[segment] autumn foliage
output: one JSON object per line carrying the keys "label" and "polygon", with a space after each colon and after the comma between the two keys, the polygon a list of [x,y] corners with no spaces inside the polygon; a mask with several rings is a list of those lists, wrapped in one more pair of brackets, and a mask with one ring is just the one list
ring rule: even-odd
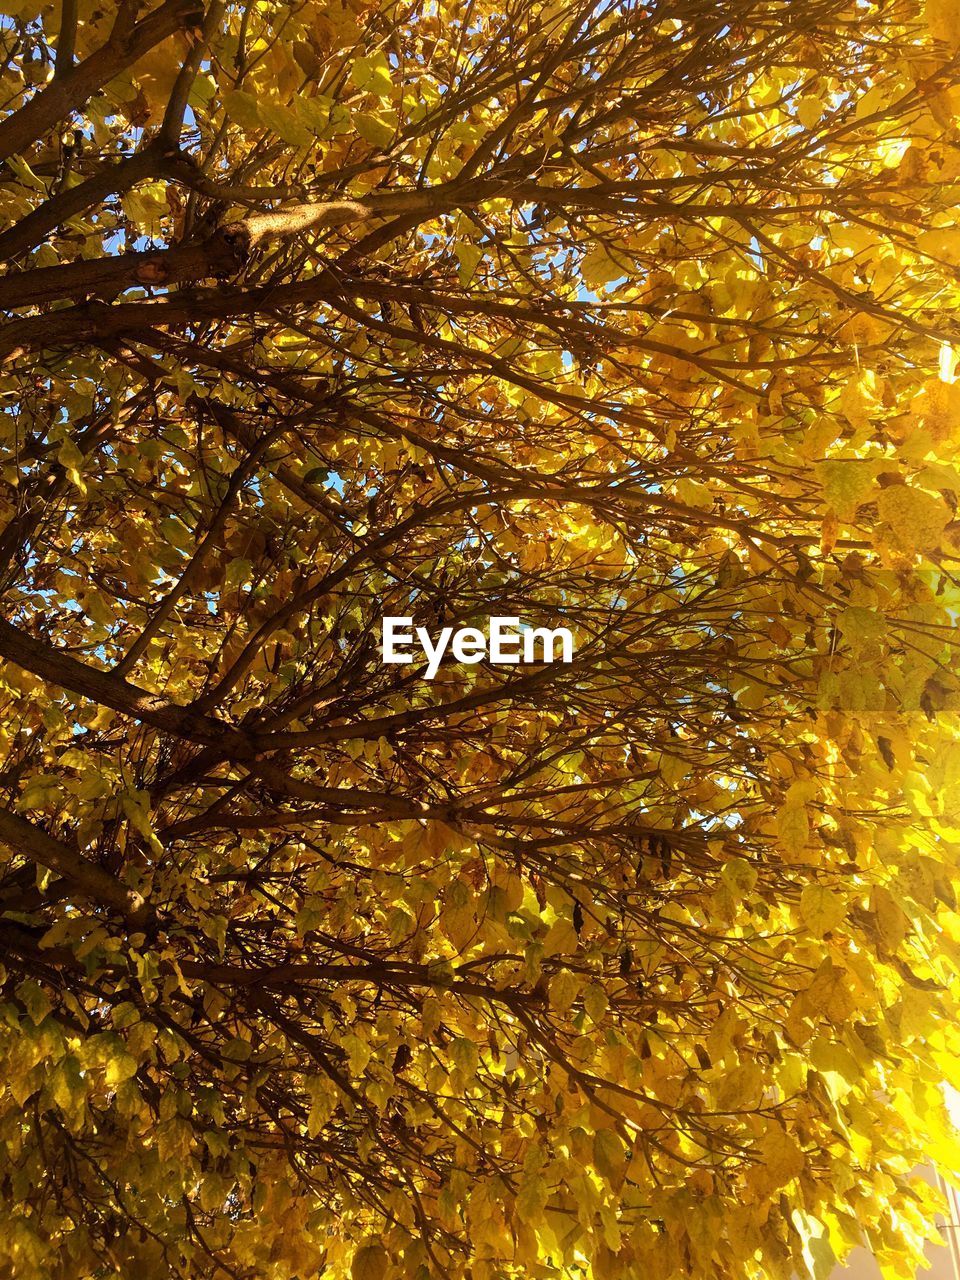
{"label": "autumn foliage", "polygon": [[[0,1278],[471,1280],[823,1280],[855,1244],[871,1248],[888,1277],[911,1277],[938,1207],[916,1164],[960,1171],[941,1086],[958,1072],[960,753],[957,645],[960,467],[960,3],[956,0],[631,0],[209,1],[6,0],[1,26],[0,517]],[[379,661],[379,618],[409,615],[432,630],[501,615],[575,631],[572,664],[397,666]]]}

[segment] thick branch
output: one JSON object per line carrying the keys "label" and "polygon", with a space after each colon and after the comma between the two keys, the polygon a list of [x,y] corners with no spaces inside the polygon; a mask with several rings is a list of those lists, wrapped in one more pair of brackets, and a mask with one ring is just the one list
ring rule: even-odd
{"label": "thick branch", "polygon": [[123,30],[119,20],[108,42],[68,74],[60,75],[22,107],[0,123],[0,160],[20,153],[45,134],[58,122],[80,107],[100,88],[173,33],[198,21],[203,10],[196,0],[167,0],[164,4],[129,29]]}
{"label": "thick branch", "polygon": [[64,877],[83,897],[96,904],[108,907],[122,915],[130,924],[139,925],[147,923],[151,916],[141,895],[85,858],[78,849],[50,836],[39,826],[4,808],[0,808],[0,841],[12,851]]}
{"label": "thick branch", "polygon": [[78,0],[62,0],[60,29],[56,52],[55,76],[61,79],[67,77],[74,69],[74,63],[78,15]]}
{"label": "thick branch", "polygon": [[201,743],[222,745],[233,754],[247,756],[253,753],[252,742],[245,734],[209,717],[172,703],[114,675],[86,665],[71,656],[27,635],[6,621],[0,618],[0,655],[42,679],[164,731]]}
{"label": "thick branch", "polygon": [[141,180],[175,173],[185,168],[188,162],[164,150],[159,145],[151,144],[126,158],[105,163],[90,177],[74,186],[67,186],[34,208],[0,234],[0,260],[10,262],[40,244],[50,232],[116,193],[129,190]]}
{"label": "thick branch", "polygon": [[129,288],[140,286],[168,286],[182,282],[229,276],[239,265],[234,252],[225,239],[218,237],[205,244],[81,261],[11,274],[0,279],[0,308],[9,309],[42,304],[66,297],[75,298],[84,294],[94,294],[101,298],[111,297]]}
{"label": "thick branch", "polygon": [[[226,226],[206,243],[76,262],[60,266],[38,268],[0,278],[0,310],[32,306],[89,293],[108,299],[128,288],[145,285],[167,286],[233,275],[255,246],[312,230],[390,216],[397,210],[407,209],[414,216],[428,216],[449,207],[452,196],[432,192],[388,192],[361,200],[336,200],[294,205],[274,211],[255,214]],[[153,147],[128,163],[139,167],[126,176],[125,187],[151,172],[162,172],[208,190],[207,184],[195,178],[187,161]],[[47,208],[44,204],[0,237],[0,256],[12,257],[34,243],[37,235],[50,229],[45,223],[21,235],[24,225]],[[123,166],[111,166],[102,175],[103,190],[96,186],[96,198],[116,188]],[[70,217],[79,211],[71,206]],[[70,191],[83,191],[83,185]]]}

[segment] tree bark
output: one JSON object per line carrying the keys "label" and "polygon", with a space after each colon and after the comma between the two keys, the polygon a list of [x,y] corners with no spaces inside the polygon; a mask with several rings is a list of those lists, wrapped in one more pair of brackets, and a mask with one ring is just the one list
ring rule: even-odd
{"label": "tree bark", "polygon": [[0,841],[12,851],[64,877],[86,900],[115,910],[133,925],[140,926],[149,922],[151,915],[141,895],[84,857],[80,850],[50,836],[41,827],[0,806]]}
{"label": "tree bark", "polygon": [[194,0],[167,0],[164,4],[129,29],[119,18],[107,43],[68,73],[54,78],[50,85],[0,123],[0,160],[19,154],[39,138],[43,137],[54,125],[80,107],[99,89],[176,31],[198,22],[203,8]]}

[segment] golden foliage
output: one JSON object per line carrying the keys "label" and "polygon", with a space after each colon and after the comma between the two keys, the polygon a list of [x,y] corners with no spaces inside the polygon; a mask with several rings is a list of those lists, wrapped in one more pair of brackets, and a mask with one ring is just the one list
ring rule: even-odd
{"label": "golden foliage", "polygon": [[[856,1244],[867,1243],[888,1276],[908,1276],[933,1229],[935,1195],[910,1172],[923,1158],[960,1171],[940,1086],[958,1077],[960,698],[956,653],[960,472],[957,6],[954,0],[551,4],[394,5],[376,0],[94,6],[15,0],[0,23],[7,182],[0,197],[2,605],[0,871],[0,1276],[383,1280],[824,1276]],[[382,666],[378,619],[410,614],[429,629],[502,615],[576,630],[576,661],[556,666]]]}

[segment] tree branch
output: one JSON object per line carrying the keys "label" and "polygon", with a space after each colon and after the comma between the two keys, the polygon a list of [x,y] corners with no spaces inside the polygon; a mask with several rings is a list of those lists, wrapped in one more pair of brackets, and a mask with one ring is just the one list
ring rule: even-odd
{"label": "tree branch", "polygon": [[55,78],[64,78],[73,71],[74,65],[78,12],[78,0],[62,0],[60,29],[56,49]]}
{"label": "tree branch", "polygon": [[201,12],[196,0],[168,0],[129,30],[118,30],[119,21],[105,44],[68,74],[55,77],[51,84],[0,123],[0,160],[21,153],[31,144],[43,136],[59,121],[81,106],[100,88],[173,33],[196,22]]}
{"label": "tree branch", "polygon": [[152,915],[140,894],[84,857],[80,850],[50,836],[40,827],[5,808],[0,807],[0,841],[12,851],[64,877],[85,898],[96,904],[108,907],[122,915],[131,925],[142,925],[148,923]]}
{"label": "tree branch", "polygon": [[171,703],[112,674],[90,667],[67,654],[25,634],[7,621],[0,619],[0,655],[42,679],[159,729],[200,743],[221,745],[242,757],[254,754],[253,742],[246,734],[212,718]]}
{"label": "tree branch", "polygon": [[140,286],[168,286],[182,282],[230,276],[240,264],[227,239],[216,237],[205,244],[182,246],[171,249],[85,260],[11,274],[0,279],[0,309],[11,309],[48,303],[65,297],[76,298],[86,294],[94,294],[101,298],[111,297],[129,288]]}

